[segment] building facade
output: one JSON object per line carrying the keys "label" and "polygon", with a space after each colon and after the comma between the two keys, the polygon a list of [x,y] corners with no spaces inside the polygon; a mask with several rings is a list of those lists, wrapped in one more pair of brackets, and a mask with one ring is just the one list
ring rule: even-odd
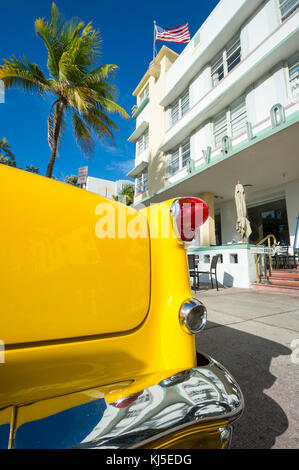
{"label": "building facade", "polygon": [[124,180],[112,181],[88,176],[86,184],[86,190],[100,195],[113,200],[113,196],[119,197],[124,187],[128,185],[132,185],[132,181],[128,180]]}
{"label": "building facade", "polygon": [[272,232],[281,244],[293,246],[299,210],[299,0],[221,0],[179,56],[164,45],[132,95],[138,99],[132,116],[136,119],[136,129],[128,140],[136,144],[135,168],[127,175],[135,179],[135,204],[147,205],[180,196],[198,196],[206,200],[210,208],[210,219],[202,228],[193,248],[221,246],[240,241],[240,237],[236,232],[236,212],[234,198],[235,186],[239,180],[245,186],[248,214],[254,231],[247,243],[255,244]]}

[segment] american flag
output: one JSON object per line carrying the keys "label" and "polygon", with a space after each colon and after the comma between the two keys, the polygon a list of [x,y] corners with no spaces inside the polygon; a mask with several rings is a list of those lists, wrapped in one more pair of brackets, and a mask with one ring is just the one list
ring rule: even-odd
{"label": "american flag", "polygon": [[191,39],[188,27],[188,22],[187,24],[179,26],[175,28],[173,28],[165,29],[161,27],[156,25],[156,40],[159,41],[168,42],[185,43],[189,43]]}

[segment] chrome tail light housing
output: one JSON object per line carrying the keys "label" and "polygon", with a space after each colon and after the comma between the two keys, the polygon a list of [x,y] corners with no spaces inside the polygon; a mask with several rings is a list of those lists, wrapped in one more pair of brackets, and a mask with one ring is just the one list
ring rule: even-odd
{"label": "chrome tail light housing", "polygon": [[207,321],[207,310],[203,303],[198,300],[194,298],[190,298],[183,303],[180,309],[179,314],[179,321],[181,326],[185,332],[193,334],[197,334],[205,328]]}

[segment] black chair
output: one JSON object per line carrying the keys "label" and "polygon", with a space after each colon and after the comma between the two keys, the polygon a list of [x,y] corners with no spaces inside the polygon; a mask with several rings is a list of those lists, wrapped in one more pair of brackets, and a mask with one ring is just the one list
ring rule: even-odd
{"label": "black chair", "polygon": [[214,274],[215,278],[217,290],[218,292],[219,290],[217,276],[217,267],[218,259],[220,255],[217,255],[213,256],[209,271],[197,271],[198,276],[198,280],[200,274],[206,274],[210,275],[210,279],[212,287],[214,290],[213,277]]}
{"label": "black chair", "polygon": [[292,266],[296,264],[296,260],[295,255],[290,255],[288,246],[278,246],[276,249],[276,253],[273,258],[274,264],[274,268],[277,269],[291,269]]}
{"label": "black chair", "polygon": [[193,278],[193,290],[196,292],[199,285],[199,276],[197,268],[197,261],[198,257],[195,255],[188,255],[189,274],[190,278]]}

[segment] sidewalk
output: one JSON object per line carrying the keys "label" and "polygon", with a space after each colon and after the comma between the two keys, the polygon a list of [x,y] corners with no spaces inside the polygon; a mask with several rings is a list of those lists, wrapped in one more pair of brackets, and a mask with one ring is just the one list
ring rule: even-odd
{"label": "sidewalk", "polygon": [[[275,448],[299,448],[299,411],[298,407],[299,385],[299,296],[274,292],[267,293],[250,289],[232,289],[202,290],[194,295],[205,304],[208,310],[208,323],[206,328],[197,338],[197,349],[210,355],[223,364],[232,374],[239,384],[243,392],[245,401],[245,410],[243,416],[235,423],[232,448],[246,449]],[[297,340],[297,344],[290,345]]]}

